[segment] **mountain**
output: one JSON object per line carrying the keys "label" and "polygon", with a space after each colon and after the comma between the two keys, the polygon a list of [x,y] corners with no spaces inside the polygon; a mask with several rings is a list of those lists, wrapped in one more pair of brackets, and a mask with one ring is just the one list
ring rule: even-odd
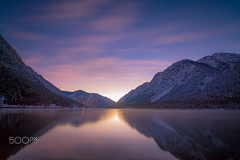
{"label": "mountain", "polygon": [[0,35],[0,93],[0,101],[1,99],[0,105],[4,103],[5,104],[12,105],[35,106],[42,106],[54,108],[58,106],[63,107],[82,107],[82,104],[71,99],[64,95],[64,93],[56,87],[46,80],[40,75],[36,73],[33,69],[25,64],[17,53],[5,39]]}
{"label": "mountain", "polygon": [[206,86],[202,91],[200,94],[203,96],[207,96],[222,99],[222,98],[235,99],[239,99],[240,97],[240,61],[238,61],[232,68],[223,72],[224,73],[214,79],[209,83]]}
{"label": "mountain", "polygon": [[64,91],[62,92],[70,98],[83,104],[87,107],[92,108],[102,108],[111,106],[115,104],[115,102],[108,98],[95,93],[88,93],[81,90],[77,90],[79,91],[70,92]]}
{"label": "mountain", "polygon": [[176,103],[181,104],[181,102],[185,104],[188,103],[194,104],[195,103],[203,103],[207,104],[214,103],[219,102],[217,103],[235,102],[239,104],[240,92],[240,76],[239,72],[240,62],[240,55],[232,53],[216,53],[211,56],[207,56],[195,61],[187,59],[182,60],[177,62],[173,64],[162,72],[158,72],[153,78],[150,82],[147,82],[137,87],[136,89],[132,90],[118,101],[118,105],[132,105],[147,104],[147,106],[156,105],[156,108],[159,104]]}

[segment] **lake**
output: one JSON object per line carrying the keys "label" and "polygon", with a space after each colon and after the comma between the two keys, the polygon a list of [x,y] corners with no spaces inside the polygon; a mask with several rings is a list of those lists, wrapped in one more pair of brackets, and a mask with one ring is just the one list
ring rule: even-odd
{"label": "lake", "polygon": [[104,160],[109,159],[160,159],[169,160],[180,159],[184,160],[191,159],[236,159],[240,159],[240,111],[226,110],[169,110],[125,109],[78,109],[54,110],[28,109],[24,110],[12,109],[0,109],[0,159],[24,159],[22,160],[33,159],[100,159]]}

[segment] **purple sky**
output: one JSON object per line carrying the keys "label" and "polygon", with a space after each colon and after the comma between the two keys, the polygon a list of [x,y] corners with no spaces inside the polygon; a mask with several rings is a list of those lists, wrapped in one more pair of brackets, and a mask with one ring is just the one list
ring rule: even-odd
{"label": "purple sky", "polygon": [[116,101],[132,89],[146,81],[150,81],[154,74],[163,70],[174,62],[183,59],[189,59],[196,60],[204,56],[219,52],[226,52],[239,53],[240,49],[240,0],[212,0],[156,1],[115,1],[111,0],[65,1],[42,1],[38,0],[34,1],[22,1],[18,0],[14,1],[0,1],[0,33],[17,51],[26,64],[32,67],[33,69],[60,89],[68,91],[82,90],[92,93],[92,92],[104,95]]}

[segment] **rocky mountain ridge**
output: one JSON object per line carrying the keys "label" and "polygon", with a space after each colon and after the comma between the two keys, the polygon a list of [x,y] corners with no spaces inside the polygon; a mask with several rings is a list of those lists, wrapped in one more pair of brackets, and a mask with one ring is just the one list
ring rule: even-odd
{"label": "rocky mountain ridge", "polygon": [[[233,99],[234,100],[238,99],[240,96],[239,92],[240,88],[239,82],[240,82],[239,66],[240,60],[240,55],[232,53],[216,53],[211,56],[207,56],[200,59],[196,61],[185,59],[172,64],[172,65],[163,71],[155,74],[152,80],[141,85],[124,96],[118,101],[118,104],[125,105],[135,105],[145,103],[152,104],[150,103],[171,102],[193,102],[227,100]],[[219,91],[221,91],[221,96],[219,96]]]}

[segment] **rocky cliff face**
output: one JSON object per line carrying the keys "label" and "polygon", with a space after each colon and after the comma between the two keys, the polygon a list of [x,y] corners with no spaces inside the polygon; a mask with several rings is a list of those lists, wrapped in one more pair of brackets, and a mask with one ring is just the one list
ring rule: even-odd
{"label": "rocky cliff face", "polygon": [[110,106],[114,104],[115,104],[115,102],[108,98],[95,93],[89,93],[79,90],[78,91],[72,92],[62,92],[64,93],[70,98],[83,104],[87,107],[92,108],[102,108]]}
{"label": "rocky cliff face", "polygon": [[[119,100],[118,104],[125,104],[132,105],[144,103],[151,103],[163,101],[183,101],[206,100],[215,100],[221,98],[229,99],[230,98],[235,98],[239,97],[239,88],[240,90],[239,81],[239,69],[240,55],[231,53],[216,53],[211,56],[207,56],[200,59],[196,61],[188,60],[182,60],[173,64],[162,72],[158,72],[148,84],[148,82],[141,85],[134,90],[131,91]],[[219,96],[219,92],[221,92],[221,96]]]}
{"label": "rocky cliff face", "polygon": [[74,107],[72,106],[79,107],[83,105],[78,102],[74,101],[66,96],[56,87],[46,80],[40,75],[35,72],[29,67],[25,64],[17,53],[0,34],[0,91],[0,95],[2,103],[14,105],[29,105],[48,106],[52,104],[63,107]]}

